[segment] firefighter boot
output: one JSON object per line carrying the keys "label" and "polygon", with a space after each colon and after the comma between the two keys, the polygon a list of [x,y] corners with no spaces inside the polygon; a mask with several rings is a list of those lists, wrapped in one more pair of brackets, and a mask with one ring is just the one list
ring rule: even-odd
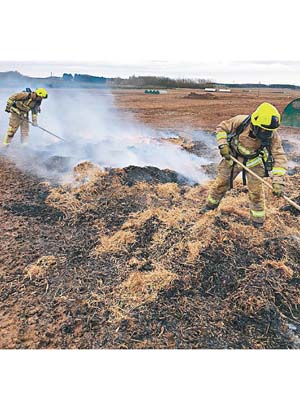
{"label": "firefighter boot", "polygon": [[219,206],[217,205],[213,205],[206,203],[208,204],[206,204],[199,210],[199,214],[201,215],[204,214],[209,211],[216,209]]}
{"label": "firefighter boot", "polygon": [[9,133],[6,133],[3,140],[2,145],[2,147],[8,148],[11,142],[12,138],[12,137],[7,134]]}
{"label": "firefighter boot", "polygon": [[252,221],[252,225],[257,229],[262,229],[264,226],[264,222],[262,222]]}

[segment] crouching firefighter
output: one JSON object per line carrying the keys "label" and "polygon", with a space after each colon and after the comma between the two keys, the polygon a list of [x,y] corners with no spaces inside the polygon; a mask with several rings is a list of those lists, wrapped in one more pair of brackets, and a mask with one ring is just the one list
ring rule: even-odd
{"label": "crouching firefighter", "polygon": [[[265,102],[260,105],[251,115],[239,115],[220,123],[217,128],[216,132],[216,136],[220,153],[223,158],[218,167],[218,172],[217,177],[210,191],[206,204],[199,213],[202,213],[217,208],[221,200],[227,191],[233,187],[233,181],[242,170],[243,174],[243,184],[246,184],[246,171],[240,166],[231,160],[230,155],[235,157],[239,161],[249,168],[256,174],[261,177],[268,177],[271,173],[273,193],[278,196],[282,194],[284,183],[284,179],[287,169],[287,160],[281,142],[280,136],[276,130],[280,124],[280,115],[277,109],[272,105]],[[265,205],[263,185],[259,180],[250,174],[247,174],[247,183],[249,195],[250,209],[250,219],[255,227],[262,227],[265,219]]]}
{"label": "crouching firefighter", "polygon": [[43,88],[37,88],[34,92],[26,91],[14,94],[9,97],[5,110],[6,112],[10,113],[9,126],[3,141],[3,146],[9,146],[15,134],[19,127],[21,131],[21,144],[28,144],[29,132],[29,124],[28,120],[30,110],[32,114],[32,125],[37,127],[37,115],[40,111],[40,107],[42,100],[48,97],[47,91]]}

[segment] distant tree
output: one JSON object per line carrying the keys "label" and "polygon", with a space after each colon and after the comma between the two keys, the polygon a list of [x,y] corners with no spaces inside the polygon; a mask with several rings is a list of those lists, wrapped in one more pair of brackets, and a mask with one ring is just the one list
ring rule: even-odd
{"label": "distant tree", "polygon": [[63,80],[66,81],[72,81],[73,79],[73,75],[69,73],[64,73],[63,76]]}
{"label": "distant tree", "polygon": [[213,87],[214,83],[209,80],[199,79],[195,80],[191,79],[174,79],[166,77],[148,76],[138,76],[132,75],[128,79],[114,78],[111,81],[112,85],[119,85],[135,87],[152,88],[191,88],[200,89],[206,87]]}

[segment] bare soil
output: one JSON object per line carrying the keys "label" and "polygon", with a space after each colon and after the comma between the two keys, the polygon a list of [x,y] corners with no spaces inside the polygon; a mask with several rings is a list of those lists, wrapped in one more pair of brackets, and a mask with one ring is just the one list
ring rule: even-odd
{"label": "bare soil", "polygon": [[[114,91],[118,108],[124,111],[129,111],[134,114],[135,118],[156,128],[174,130],[172,129],[185,130],[192,129],[197,130],[201,129],[210,131],[215,129],[217,124],[223,120],[230,118],[238,114],[248,114],[254,111],[258,105],[265,101],[272,103],[281,113],[289,102],[296,98],[300,98],[300,90],[248,89],[233,89],[230,93],[220,92],[206,92],[202,90],[178,89],[172,89],[165,94],[157,95],[146,94],[141,90],[124,90]],[[195,93],[190,97],[191,92]],[[196,93],[199,97],[195,96]]]}

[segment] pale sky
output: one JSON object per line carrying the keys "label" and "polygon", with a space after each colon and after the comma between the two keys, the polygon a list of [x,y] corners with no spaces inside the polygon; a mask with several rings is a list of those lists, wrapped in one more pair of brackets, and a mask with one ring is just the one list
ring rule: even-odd
{"label": "pale sky", "polygon": [[[294,1],[288,0],[279,3],[267,0],[252,0],[248,2],[233,0],[202,1],[198,0],[173,1],[155,0],[148,1],[138,0],[81,1],[47,0],[16,0],[8,2],[1,2],[1,21],[0,25],[1,43],[0,61],[9,62],[13,65],[12,61],[30,61],[37,64],[41,62],[84,63],[92,63],[134,66],[139,65],[181,65],[178,74],[192,76],[194,71],[205,72],[216,80],[223,76],[231,81],[236,80],[231,76],[243,71],[242,80],[264,81],[268,77],[276,80],[275,69],[281,82],[300,84],[300,71],[298,62],[291,67],[291,62],[300,61],[300,55],[298,49],[298,36],[299,17]],[[268,71],[268,64],[257,64],[266,61],[273,61]],[[263,71],[253,76],[253,61],[256,71]],[[37,77],[46,73],[41,70],[40,74],[35,70]],[[238,62],[248,62],[247,66]],[[2,72],[4,64],[0,65]]]}

